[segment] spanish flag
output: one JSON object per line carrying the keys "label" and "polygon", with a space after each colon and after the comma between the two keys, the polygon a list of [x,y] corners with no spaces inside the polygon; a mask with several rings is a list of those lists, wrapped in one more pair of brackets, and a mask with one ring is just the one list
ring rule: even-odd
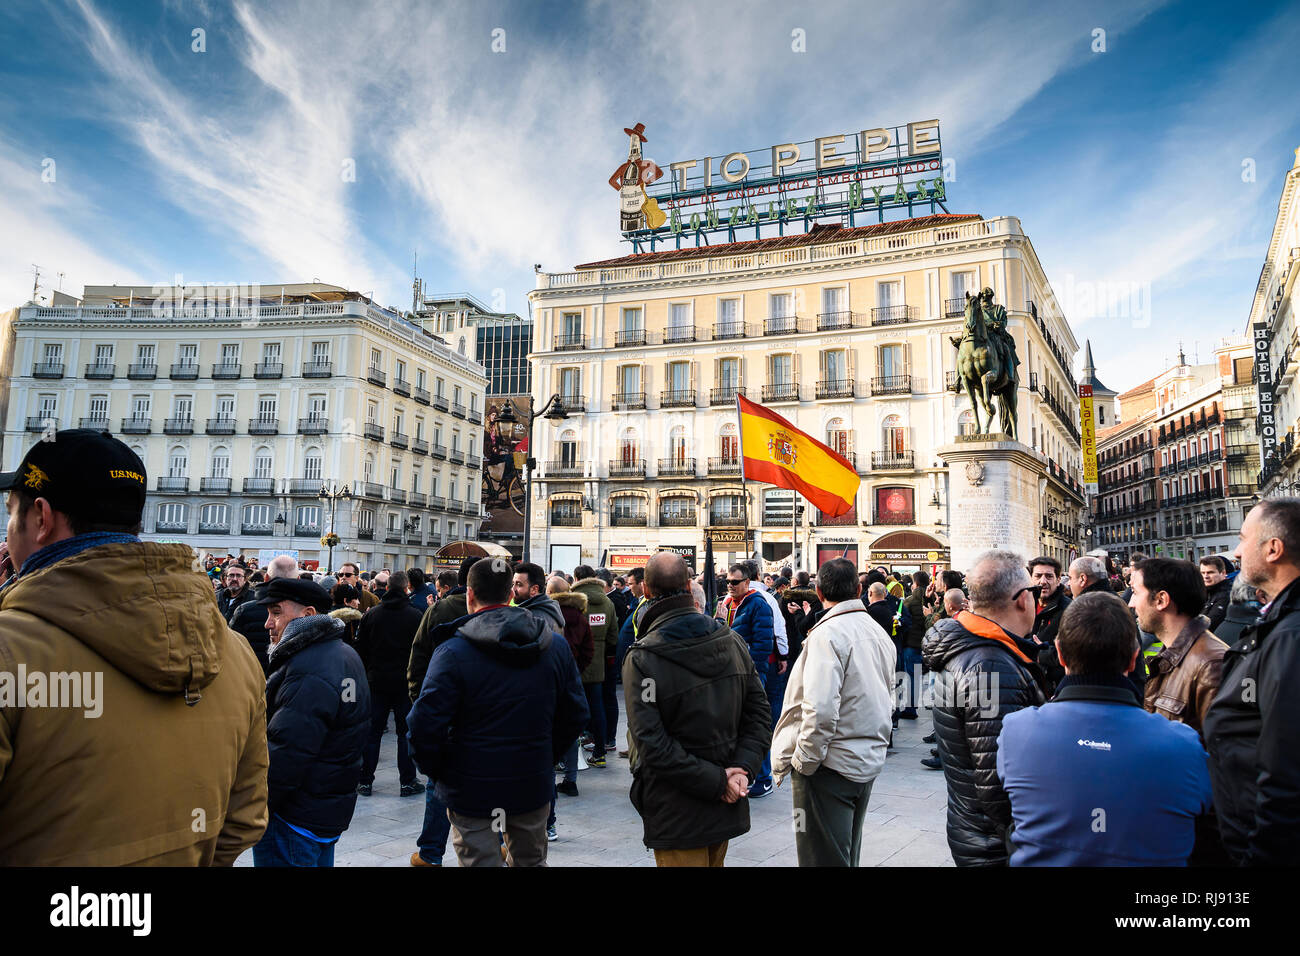
{"label": "spanish flag", "polygon": [[853,465],[826,445],[796,428],[776,413],[742,396],[737,396],[740,427],[742,464],[744,477],[795,490],[826,515],[832,517],[843,515],[853,508],[860,479]]}

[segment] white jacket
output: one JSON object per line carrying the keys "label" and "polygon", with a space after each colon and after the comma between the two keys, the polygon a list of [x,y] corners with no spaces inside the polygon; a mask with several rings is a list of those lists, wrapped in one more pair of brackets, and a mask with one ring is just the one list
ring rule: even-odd
{"label": "white jacket", "polygon": [[860,598],[835,604],[809,631],[788,682],[781,715],[773,735],[772,770],[779,783],[791,769],[810,776],[823,764],[852,781],[862,783],[874,780],[884,765],[891,728],[894,703],[896,651],[894,643],[866,612]]}

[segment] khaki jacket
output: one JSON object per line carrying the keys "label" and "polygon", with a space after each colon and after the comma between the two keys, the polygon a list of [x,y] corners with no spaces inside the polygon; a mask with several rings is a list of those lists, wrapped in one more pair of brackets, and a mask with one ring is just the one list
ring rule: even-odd
{"label": "khaki jacket", "polygon": [[[206,576],[193,570],[191,548],[176,544],[128,543],[96,546],[19,579],[0,593],[0,866],[229,865],[260,838],[267,824],[267,753],[264,674],[245,638],[227,627]],[[33,692],[42,680],[49,688],[43,700]]]}
{"label": "khaki jacket", "polygon": [[575,582],[571,591],[586,595],[588,603],[587,614],[592,636],[594,655],[590,664],[582,671],[581,678],[584,684],[604,682],[605,676],[605,660],[608,648],[616,647],[618,640],[618,625],[616,609],[605,591],[603,582],[597,578],[586,578]]}
{"label": "khaki jacket", "polygon": [[1209,631],[1209,620],[1203,614],[1193,618],[1173,642],[1148,661],[1149,677],[1144,687],[1144,708],[1174,721],[1186,724],[1203,736],[1204,719],[1221,683],[1223,658],[1228,646]]}
{"label": "khaki jacket", "polygon": [[772,740],[772,770],[779,783],[792,769],[809,776],[824,765],[852,781],[862,783],[873,781],[883,768],[891,731],[891,715],[895,702],[894,692],[896,653],[895,644],[865,610],[860,598],[835,604],[807,633],[801,654],[791,670],[782,711]]}

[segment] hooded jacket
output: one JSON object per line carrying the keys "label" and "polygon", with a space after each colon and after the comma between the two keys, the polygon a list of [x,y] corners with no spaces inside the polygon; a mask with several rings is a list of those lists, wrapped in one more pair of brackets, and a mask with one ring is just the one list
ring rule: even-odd
{"label": "hooded jacket", "polygon": [[1008,864],[1007,830],[1012,820],[1010,802],[996,771],[997,744],[1004,716],[1024,708],[1041,705],[1046,701],[1042,672],[1032,658],[1034,647],[988,619],[965,610],[954,617],[938,621],[927,634],[923,646],[923,659],[935,676],[933,719],[947,786],[947,838],[956,865],[991,866]]}
{"label": "hooded jacket", "polygon": [[267,657],[270,638],[265,626],[268,614],[266,606],[259,604],[255,599],[239,605],[230,616],[229,623],[230,628],[243,636],[254,653],[265,675],[269,668]]}
{"label": "hooded jacket", "polygon": [[560,611],[564,622],[563,633],[580,672],[589,665],[594,655],[594,646],[590,628],[587,618],[587,596],[580,592],[558,592],[553,597],[552,602]]}
{"label": "hooded jacket", "polygon": [[383,597],[379,605],[363,615],[358,626],[356,649],[366,669],[367,679],[373,689],[378,688],[386,693],[399,694],[406,689],[407,668],[410,660],[412,643],[424,615],[410,604],[405,591],[389,589]]}
{"label": "hooded jacket", "polygon": [[[748,799],[725,804],[726,767],[743,767],[752,782],[771,743],[771,708],[746,645],[726,624],[696,611],[689,592],[646,603],[637,612],[639,637],[626,654],[622,674],[628,726],[629,754],[633,780],[629,798],[643,820],[645,846],[654,849],[686,849],[707,846],[742,835],[750,829]],[[760,597],[750,599],[766,608]]]}
{"label": "hooded jacket", "polygon": [[370,691],[360,656],[342,641],[343,622],[328,615],[318,614],[290,621],[270,656],[271,672],[266,684],[268,745],[270,750],[269,790],[271,811],[287,822],[325,838],[337,836],[350,825],[357,797],[356,788],[361,778],[363,749],[369,736],[371,716]]}
{"label": "hooded jacket", "polygon": [[433,652],[436,648],[432,634],[439,627],[468,615],[466,599],[467,589],[459,585],[425,611],[412,643],[407,672],[408,692],[412,703],[418,697]]}
{"label": "hooded jacket", "polygon": [[355,648],[358,637],[357,633],[358,627],[363,615],[360,610],[347,606],[330,609],[329,615],[343,622],[345,629],[342,639],[349,645]]}
{"label": "hooded jacket", "polygon": [[488,818],[496,812],[525,813],[549,804],[554,784],[554,768],[590,716],[576,664],[567,644],[541,618],[523,609],[503,604],[439,627],[432,637],[435,647],[420,694],[408,715],[408,736],[414,758],[449,810],[471,817]]}
{"label": "hooded jacket", "polygon": [[[193,571],[191,548],[181,545],[136,542],[93,547],[16,580],[0,594],[0,866],[229,865],[260,838],[267,824],[267,774],[266,713],[262,671],[246,642],[225,625],[206,575]],[[39,674],[69,678],[48,681],[43,705],[36,706],[32,677]],[[79,706],[50,706],[57,691],[83,690]],[[22,672],[28,676],[21,689],[12,681]],[[205,826],[194,827],[200,810]]]}
{"label": "hooded jacket", "polygon": [[584,594],[588,602],[588,621],[592,634],[594,655],[592,661],[582,672],[582,683],[603,683],[605,678],[606,646],[617,649],[618,627],[616,608],[605,591],[603,582],[597,578],[587,578],[575,582],[571,591]]}

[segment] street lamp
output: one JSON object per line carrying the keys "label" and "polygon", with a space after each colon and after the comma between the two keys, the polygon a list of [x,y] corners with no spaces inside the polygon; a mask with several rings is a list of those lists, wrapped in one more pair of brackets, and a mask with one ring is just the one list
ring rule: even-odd
{"label": "street lamp", "polygon": [[[317,497],[323,502],[329,502],[330,508],[330,521],[327,539],[332,542],[335,531],[337,504],[339,500],[349,500],[352,496],[347,484],[337,487],[330,483],[322,485]],[[332,573],[332,560],[333,550],[335,545],[331,543],[329,547],[329,552],[326,573]]]}
{"label": "street lamp", "polygon": [[[536,464],[533,455],[533,423],[539,415],[530,409],[527,420],[528,455],[525,461],[524,478],[525,507],[524,512],[524,533],[522,555],[524,561],[530,560],[532,498],[531,493],[531,473]],[[555,423],[566,420],[568,416],[559,393],[555,393],[545,403],[539,416]],[[512,401],[508,398],[497,414],[497,423],[513,427],[520,419]]]}

